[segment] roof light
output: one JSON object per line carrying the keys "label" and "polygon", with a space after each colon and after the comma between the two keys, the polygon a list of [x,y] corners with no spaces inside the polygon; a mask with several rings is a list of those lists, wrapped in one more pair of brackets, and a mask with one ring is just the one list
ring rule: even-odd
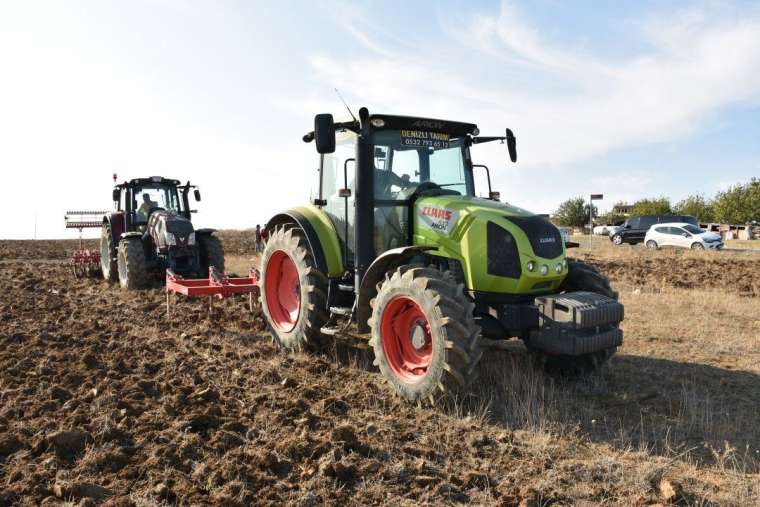
{"label": "roof light", "polygon": [[384,127],[385,125],[385,121],[381,118],[373,118],[371,121],[372,126],[379,128]]}
{"label": "roof light", "polygon": [[474,136],[478,136],[480,133],[479,128],[475,127],[472,132],[473,137]]}

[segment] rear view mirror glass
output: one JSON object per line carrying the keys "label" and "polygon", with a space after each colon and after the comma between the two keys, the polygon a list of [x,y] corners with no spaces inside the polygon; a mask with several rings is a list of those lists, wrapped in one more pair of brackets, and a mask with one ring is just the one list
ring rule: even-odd
{"label": "rear view mirror glass", "polygon": [[196,201],[201,201],[201,195],[199,189],[196,188],[194,191],[194,197]]}
{"label": "rear view mirror glass", "polygon": [[120,191],[117,187],[116,189],[113,189],[112,196],[112,200],[115,201],[115,202],[120,200]]}
{"label": "rear view mirror glass", "polygon": [[333,118],[331,114],[319,114],[315,116],[314,136],[317,152],[323,154],[333,153],[335,150],[335,131]]}

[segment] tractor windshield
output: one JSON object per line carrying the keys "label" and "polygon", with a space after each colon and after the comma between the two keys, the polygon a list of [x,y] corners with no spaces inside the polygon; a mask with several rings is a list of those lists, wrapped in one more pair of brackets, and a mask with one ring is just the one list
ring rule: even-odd
{"label": "tractor windshield", "polygon": [[153,185],[146,185],[139,187],[133,189],[133,208],[136,212],[136,222],[141,223],[147,222],[149,216],[152,211],[159,208],[176,213],[180,213],[180,207],[178,193],[176,187],[158,184]]}
{"label": "tractor windshield", "polygon": [[468,149],[463,138],[452,138],[449,134],[414,130],[381,130],[373,133],[375,177],[375,198],[380,199],[396,199],[403,198],[398,194],[407,189],[411,189],[425,182],[432,182],[441,187],[458,192],[462,195],[474,195],[471,174],[468,170]]}

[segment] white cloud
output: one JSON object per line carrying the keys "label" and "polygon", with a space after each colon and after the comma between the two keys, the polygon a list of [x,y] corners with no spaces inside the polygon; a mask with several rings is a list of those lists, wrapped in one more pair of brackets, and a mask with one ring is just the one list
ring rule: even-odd
{"label": "white cloud", "polygon": [[[695,9],[662,14],[638,23],[643,48],[639,54],[621,59],[607,59],[546,40],[539,29],[532,26],[510,2],[503,2],[497,14],[477,14],[459,30],[446,26],[450,40],[436,44],[443,57],[432,57],[426,52],[408,52],[388,41],[383,44],[364,35],[361,42],[375,54],[346,61],[319,56],[311,60],[318,80],[352,91],[354,100],[394,113],[446,117],[478,122],[483,133],[498,131],[508,125],[517,132],[521,164],[494,178],[510,198],[526,198],[526,192],[514,192],[511,188],[542,188],[529,197],[541,206],[567,196],[568,188],[587,189],[565,174],[565,185],[536,185],[536,181],[553,178],[559,167],[588,160],[615,150],[676,140],[695,132],[709,116],[724,107],[744,101],[760,101],[760,12],[748,12],[740,19],[728,19]],[[657,176],[650,173],[618,195],[620,199],[633,199],[653,192],[647,187]],[[490,164],[503,165],[504,151],[491,149],[479,154]],[[619,181],[602,181],[597,177],[595,192],[622,188]],[[361,29],[361,15],[346,21],[352,33],[368,33]],[[457,49],[466,39],[472,44],[459,60]],[[479,74],[471,76],[459,70],[466,66],[476,67]]]}

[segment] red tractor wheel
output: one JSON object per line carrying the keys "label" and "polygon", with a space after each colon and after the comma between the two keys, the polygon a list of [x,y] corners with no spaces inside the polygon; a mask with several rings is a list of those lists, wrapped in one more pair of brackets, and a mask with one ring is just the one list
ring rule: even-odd
{"label": "red tractor wheel", "polygon": [[481,329],[474,323],[474,304],[466,298],[461,285],[457,285],[449,275],[437,269],[403,266],[397,270],[381,284],[376,298],[371,301],[372,315],[368,322],[372,332],[371,343],[375,357],[375,364],[393,389],[403,397],[412,401],[433,403],[440,395],[455,396],[468,387],[482,353],[479,342]]}
{"label": "red tractor wheel", "polygon": [[272,334],[280,345],[288,349],[319,348],[324,338],[320,330],[328,321],[327,296],[327,277],[317,269],[307,241],[302,230],[292,226],[279,227],[272,232],[262,255],[261,274],[260,284],[262,309]]}
{"label": "red tractor wheel", "polygon": [[389,367],[395,375],[408,382],[413,383],[423,379],[427,373],[432,360],[433,353],[431,329],[428,319],[418,304],[411,298],[404,296],[397,296],[388,303],[384,311],[381,324],[381,342]]}
{"label": "red tractor wheel", "polygon": [[286,252],[279,250],[272,254],[266,267],[267,284],[265,285],[266,297],[272,325],[281,331],[290,332],[297,322],[301,307],[300,296],[300,287],[298,271],[294,262]]}

